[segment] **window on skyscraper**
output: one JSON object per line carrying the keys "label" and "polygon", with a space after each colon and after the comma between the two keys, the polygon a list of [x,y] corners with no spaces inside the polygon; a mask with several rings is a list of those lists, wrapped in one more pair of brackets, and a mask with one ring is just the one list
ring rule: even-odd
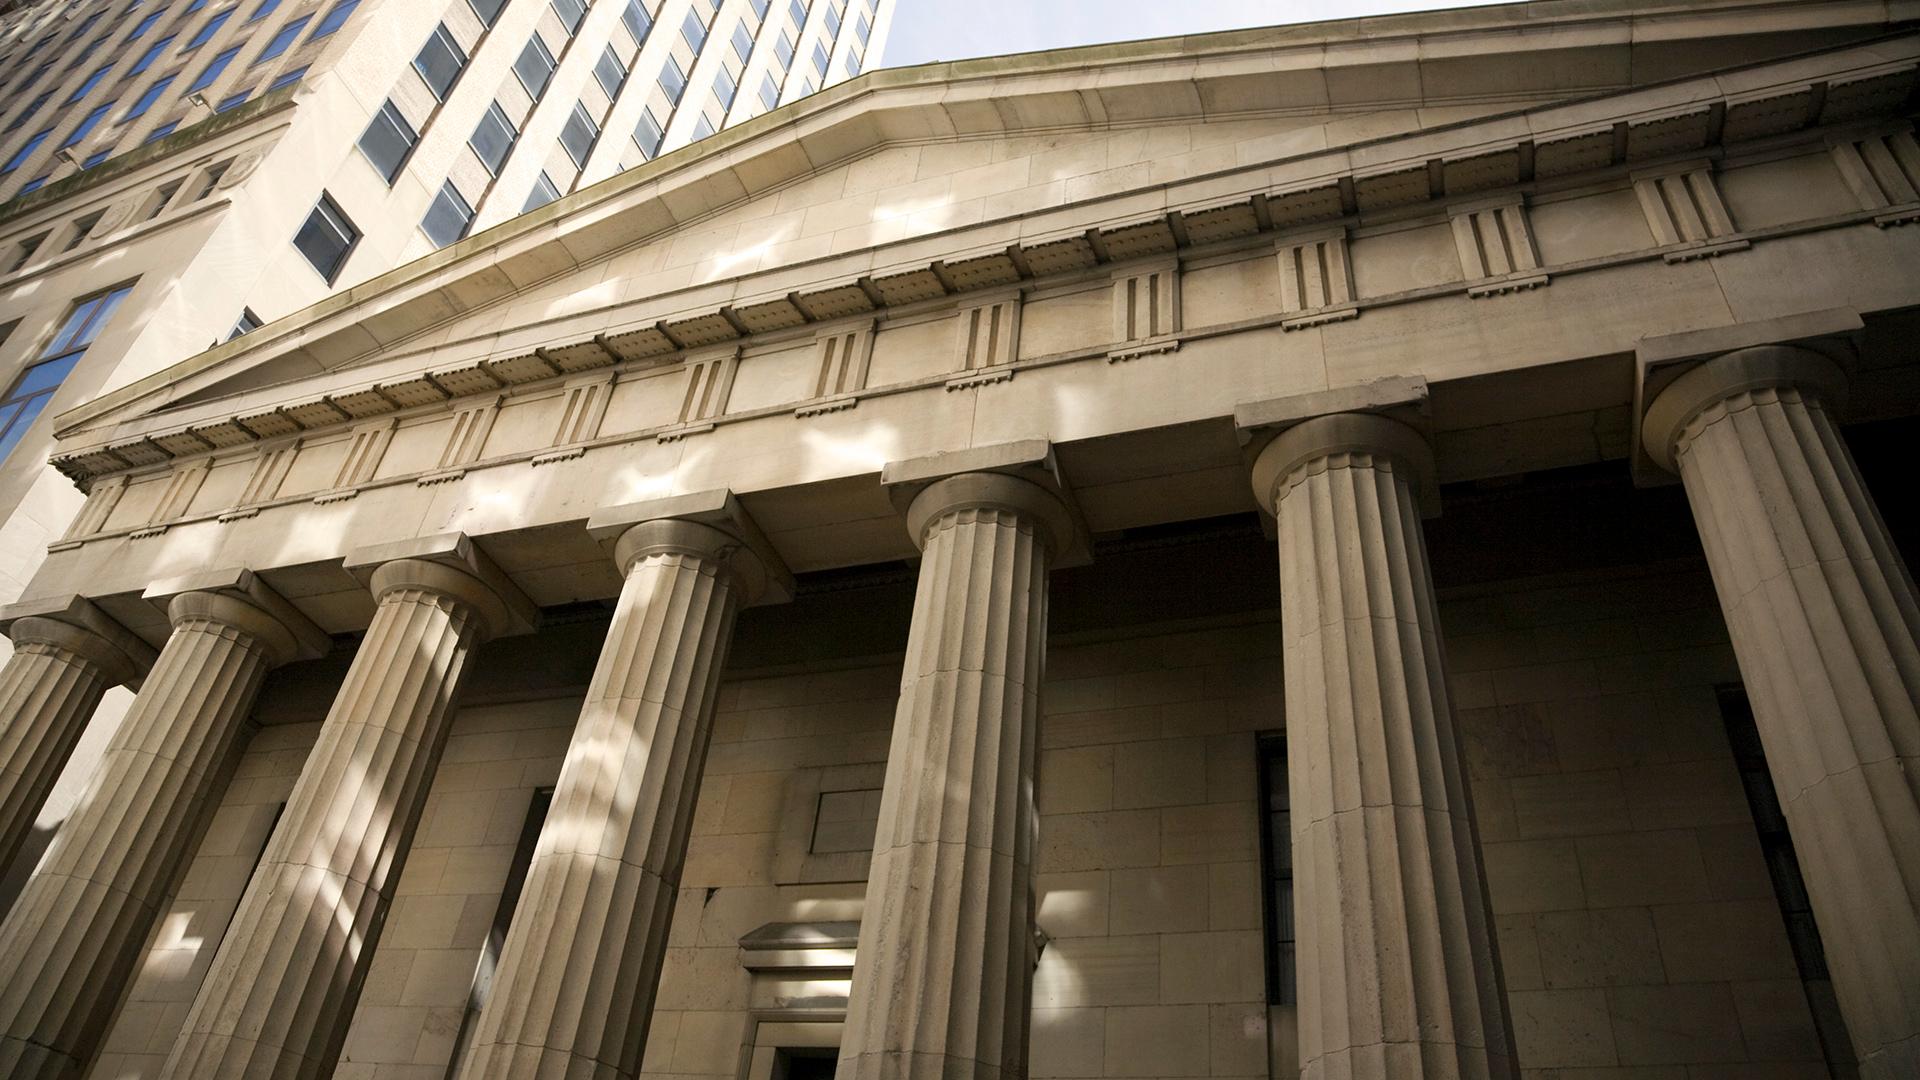
{"label": "window on skyscraper", "polygon": [[543,93],[556,67],[555,60],[539,35],[535,33],[528,42],[513,65],[514,73],[530,97],[536,99]]}
{"label": "window on skyscraper", "polygon": [[387,100],[373,117],[357,144],[360,150],[389,184],[395,180],[405,159],[417,141],[417,133],[391,100]]}
{"label": "window on skyscraper", "polygon": [[182,49],[183,52],[192,50],[203,44],[215,35],[233,13],[233,9],[229,8],[212,16],[193,36]]}
{"label": "window on skyscraper", "polygon": [[185,93],[190,95],[214,83],[240,50],[240,46],[234,46],[216,56],[186,89]]}
{"label": "window on skyscraper", "polygon": [[330,286],[335,282],[360,235],[358,230],[325,191],[294,238],[293,244]]}
{"label": "window on skyscraper", "polygon": [[697,54],[702,47],[707,35],[706,25],[695,11],[688,11],[683,20],[681,30],[683,38]]}
{"label": "window on skyscraper", "polygon": [[444,101],[467,61],[467,57],[445,24],[439,23],[413,61],[413,67],[437,98]]}
{"label": "window on skyscraper", "polygon": [[421,224],[421,228],[437,247],[444,247],[465,237],[474,215],[473,208],[450,180],[444,183]]}
{"label": "window on skyscraper", "polygon": [[621,17],[624,24],[637,45],[644,43],[650,31],[653,21],[651,16],[638,0],[628,0]]}
{"label": "window on skyscraper", "polygon": [[560,136],[560,142],[576,165],[583,167],[598,137],[599,127],[588,113],[583,104],[577,102]]}
{"label": "window on skyscraper", "polygon": [[133,287],[129,282],[75,303],[53,338],[43,349],[37,361],[20,375],[0,401],[0,460],[10,454],[65,379],[81,359]]}
{"label": "window on skyscraper", "polygon": [[603,48],[602,54],[595,64],[594,69],[595,78],[610,100],[617,98],[627,76],[627,70],[609,44]]}
{"label": "window on skyscraper", "polygon": [[582,0],[551,0],[551,5],[570,35],[577,32],[585,13],[586,3]]}
{"label": "window on skyscraper", "polygon": [[360,0],[340,0],[322,18],[309,39],[311,41],[325,37],[337,31],[349,19]]}
{"label": "window on skyscraper", "polygon": [[283,27],[273,36],[254,62],[257,65],[282,55],[292,44],[310,20],[310,16],[294,20]]}
{"label": "window on skyscraper", "polygon": [[497,176],[517,138],[518,132],[497,101],[490,104],[469,141],[471,147],[490,173]]}

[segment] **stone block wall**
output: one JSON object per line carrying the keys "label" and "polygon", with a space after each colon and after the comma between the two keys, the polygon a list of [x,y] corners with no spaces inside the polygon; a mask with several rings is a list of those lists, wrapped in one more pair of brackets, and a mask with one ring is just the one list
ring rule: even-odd
{"label": "stone block wall", "polygon": [[1825,1078],[1828,1072],[1720,714],[1715,687],[1740,681],[1711,585],[1704,572],[1619,575],[1578,585],[1466,590],[1444,597],[1441,607],[1465,756],[1468,762],[1523,1077],[1534,1080],[1701,1080]]}
{"label": "stone block wall", "polygon": [[[1590,573],[1577,584],[1471,585],[1442,594],[1450,662],[1524,1076],[1529,1080],[1808,1080],[1828,1075],[1723,730],[1715,690],[1738,676],[1705,573],[1640,569]],[[1039,772],[1038,922],[1047,939],[1033,981],[1032,1077],[1256,1078],[1269,1076],[1256,781],[1257,735],[1283,727],[1279,624],[1265,607],[1219,618],[1095,631],[1128,621],[1089,599],[1091,578],[1061,590],[1073,624],[1052,642]],[[864,856],[845,853],[840,825],[828,856],[808,855],[820,795],[879,787],[898,687],[897,658],[833,659],[817,646],[841,627],[852,641],[862,633],[837,605],[769,614],[742,655],[764,665],[766,641],[806,624],[810,664],[739,671],[723,688],[645,1062],[647,1077],[735,1080],[753,1047],[755,1016],[787,992],[741,965],[740,937],[768,923],[853,921],[860,916]],[[556,780],[578,708],[579,659],[557,684],[536,685],[542,647],[526,642],[456,720],[336,1073],[347,1080],[441,1080],[445,1072],[533,790]],[[318,726],[313,703],[336,675],[314,668],[262,700],[263,727],[247,746],[92,1076],[129,1080],[156,1075]],[[596,631],[588,625],[550,633],[548,652],[575,654]],[[844,976],[824,972],[814,991],[844,994]],[[1249,546],[1244,563],[1265,567],[1269,554]]]}

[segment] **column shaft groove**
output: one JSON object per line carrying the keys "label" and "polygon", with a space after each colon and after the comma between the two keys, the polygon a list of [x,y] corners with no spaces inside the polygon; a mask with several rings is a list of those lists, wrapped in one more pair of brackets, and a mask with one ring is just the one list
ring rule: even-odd
{"label": "column shaft groove", "polygon": [[97,706],[112,680],[97,662],[47,641],[16,642],[15,650],[0,673],[0,866],[11,865],[21,852],[42,807]]}
{"label": "column shaft groove", "polygon": [[634,1078],[640,1068],[706,753],[719,681],[741,595],[724,553],[705,541],[729,539],[702,526],[673,522],[696,534],[697,545],[653,548],[640,553],[630,568],[552,799],[489,998],[484,1004],[461,1076],[466,1080],[559,1077]]}
{"label": "column shaft groove", "polygon": [[246,716],[272,659],[256,635],[201,615],[182,618],[177,601],[173,632],[104,755],[98,773],[0,931],[0,1046],[0,1075],[38,1080],[77,1077],[96,1050],[211,797],[217,793]]}
{"label": "column shaft groove", "polygon": [[[1293,834],[1300,1046],[1304,1078],[1492,1078],[1513,1076],[1509,1036],[1476,837],[1446,683],[1443,652],[1410,461],[1349,446],[1312,454],[1314,421],[1278,439],[1268,452],[1294,456],[1274,486],[1282,590],[1283,656]],[[1337,420],[1399,427],[1379,418],[1340,416]]]}
{"label": "column shaft groove", "polygon": [[1818,397],[1787,384],[1743,390],[1718,399],[1680,427],[1674,458],[1687,491],[1747,688],[1773,780],[1790,826],[1844,1016],[1865,1078],[1920,1076],[1920,703],[1920,599],[1833,421]]}
{"label": "column shaft groove", "polygon": [[923,1079],[1015,1080],[1026,1075],[1033,956],[1035,811],[1033,790],[1045,649],[1049,544],[1035,520],[1012,508],[972,504],[938,515],[928,524],[884,787],[839,1070],[841,1080]]}
{"label": "column shaft groove", "polygon": [[331,1075],[435,769],[463,674],[481,637],[473,612],[454,598],[423,588],[396,588],[384,593],[266,850],[246,890],[161,1076],[182,1078],[314,1078]]}

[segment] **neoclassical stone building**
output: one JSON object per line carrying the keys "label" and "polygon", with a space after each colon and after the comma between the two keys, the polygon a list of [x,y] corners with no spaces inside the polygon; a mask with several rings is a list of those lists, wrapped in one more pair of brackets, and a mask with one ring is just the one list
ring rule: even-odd
{"label": "neoclassical stone building", "polygon": [[[0,1074],[23,1077],[614,1077],[867,1078],[1168,1077],[1904,1078],[1920,1075],[1920,634],[1908,485],[1920,400],[1920,149],[1911,130],[1920,54],[1912,4],[1798,0],[1546,0],[1540,3],[1149,42],[871,73],[557,201],[61,415],[56,463],[89,498],[4,621],[17,650],[0,676],[0,859],[15,853],[60,768],[92,768],[93,784],[0,924]],[[101,693],[124,682],[138,693],[98,762],[67,760]]]}

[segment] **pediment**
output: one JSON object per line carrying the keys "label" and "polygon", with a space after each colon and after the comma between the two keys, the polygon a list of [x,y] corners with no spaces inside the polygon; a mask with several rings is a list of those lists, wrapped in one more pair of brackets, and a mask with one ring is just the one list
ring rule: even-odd
{"label": "pediment", "polygon": [[[113,429],[156,430],[231,402],[360,394],[441,397],[623,362],[659,360],[745,338],[1109,262],[1169,254],[1178,246],[1514,183],[1533,165],[1528,116],[1599,95],[1624,94],[1649,71],[1677,70],[1682,61],[1620,36],[1618,15],[1561,21],[1467,13],[1281,28],[872,73],[601,184],[375,279],[59,417],[63,454],[111,439]],[[1805,42],[1816,4],[1762,26],[1699,19],[1673,27],[1699,64],[1739,62]],[[633,317],[583,341],[563,334],[569,317],[629,307]],[[1879,26],[1820,29],[1822,35],[1859,37]],[[1622,2],[1598,7],[1665,10],[1675,5]],[[1186,184],[1187,201],[1170,209],[1173,184]],[[1596,4],[1535,6],[1591,12]]]}

